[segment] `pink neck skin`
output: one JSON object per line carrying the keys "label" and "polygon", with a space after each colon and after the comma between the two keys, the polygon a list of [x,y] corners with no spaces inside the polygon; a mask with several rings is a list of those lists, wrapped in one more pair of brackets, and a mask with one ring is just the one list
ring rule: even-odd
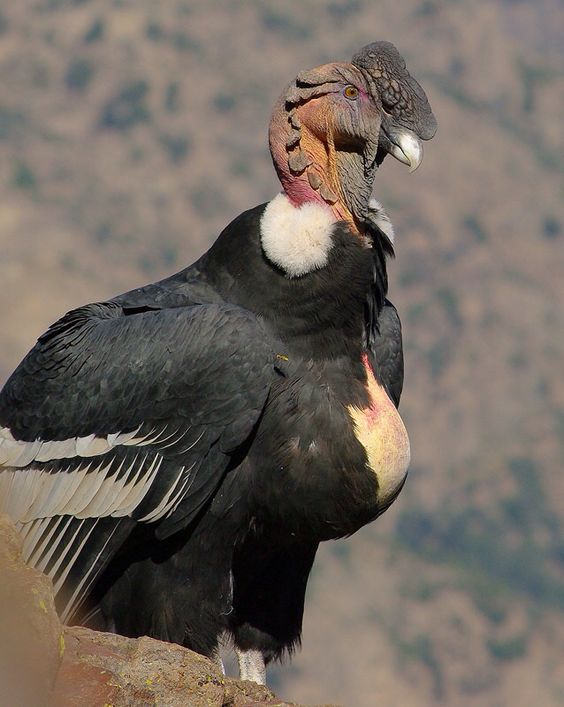
{"label": "pink neck skin", "polygon": [[317,202],[329,206],[316,191],[312,188],[304,174],[298,176],[292,175],[288,172],[282,176],[279,170],[280,181],[286,194],[292,203],[297,207],[307,202]]}
{"label": "pink neck skin", "polygon": [[[270,150],[276,171],[285,193],[293,205],[298,207],[306,203],[318,203],[330,209],[334,215],[336,221],[346,221],[356,229],[351,216],[339,198],[334,204],[327,203],[316,190],[311,187],[305,171],[298,175],[291,174],[288,164],[288,153],[286,149],[286,142],[288,131],[287,113],[280,106],[274,112],[270,126],[269,134]],[[317,164],[317,168],[321,169],[321,165]]]}

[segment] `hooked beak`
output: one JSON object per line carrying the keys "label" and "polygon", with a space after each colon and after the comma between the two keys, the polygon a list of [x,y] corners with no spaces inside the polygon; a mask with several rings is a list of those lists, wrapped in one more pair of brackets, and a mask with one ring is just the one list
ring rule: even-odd
{"label": "hooked beak", "polygon": [[400,129],[385,130],[389,143],[386,147],[387,151],[394,157],[404,164],[408,165],[410,173],[414,172],[421,163],[423,155],[423,148],[421,140],[411,131],[405,128]]}

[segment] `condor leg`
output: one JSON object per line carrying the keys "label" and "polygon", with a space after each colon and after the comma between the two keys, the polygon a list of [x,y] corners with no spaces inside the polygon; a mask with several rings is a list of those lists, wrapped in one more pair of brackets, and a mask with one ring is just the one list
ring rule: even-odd
{"label": "condor leg", "polygon": [[286,653],[292,653],[300,642],[306,586],[317,548],[317,543],[293,543],[276,547],[271,541],[254,536],[247,540],[236,554],[233,569],[234,588],[233,601],[234,612],[231,618],[231,625],[242,678],[264,684],[266,677],[266,666],[272,660],[281,658]]}

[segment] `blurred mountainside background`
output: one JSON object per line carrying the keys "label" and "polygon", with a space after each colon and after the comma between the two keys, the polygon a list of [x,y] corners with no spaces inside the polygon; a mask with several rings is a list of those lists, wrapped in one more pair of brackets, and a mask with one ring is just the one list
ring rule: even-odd
{"label": "blurred mountainside background", "polygon": [[556,705],[564,702],[564,476],[561,471],[564,451],[564,211],[563,207],[564,5],[560,0],[380,0],[284,1],[175,0],[26,0],[0,4],[0,385],[49,324],[74,306],[103,299],[179,270],[202,253],[236,214],[273,197],[279,189],[267,148],[267,126],[273,101],[298,71],[327,61],[348,60],[362,45],[380,38],[394,42],[426,91],[440,126],[415,175],[388,157],[377,176],[375,192],[395,224],[397,259],[390,264],[390,297],[403,316],[407,379],[401,409],[412,443],[412,468],[404,492],[385,516],[350,539],[323,545],[309,587],[302,651],[290,665],[272,671],[273,686],[281,697],[302,702],[339,702],[350,707],[425,705]]}

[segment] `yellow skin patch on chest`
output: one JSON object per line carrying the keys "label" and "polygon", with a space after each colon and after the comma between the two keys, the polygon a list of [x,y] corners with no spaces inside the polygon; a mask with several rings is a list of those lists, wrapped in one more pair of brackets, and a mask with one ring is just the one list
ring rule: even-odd
{"label": "yellow skin patch on chest", "polygon": [[367,386],[370,402],[368,407],[362,409],[355,406],[348,406],[349,413],[354,423],[356,437],[365,449],[370,469],[376,474],[379,488],[378,500],[381,505],[391,502],[401,487],[407,473],[410,460],[410,448],[408,435],[400,415],[384,389],[377,381],[365,355],[363,361],[367,376]]}

